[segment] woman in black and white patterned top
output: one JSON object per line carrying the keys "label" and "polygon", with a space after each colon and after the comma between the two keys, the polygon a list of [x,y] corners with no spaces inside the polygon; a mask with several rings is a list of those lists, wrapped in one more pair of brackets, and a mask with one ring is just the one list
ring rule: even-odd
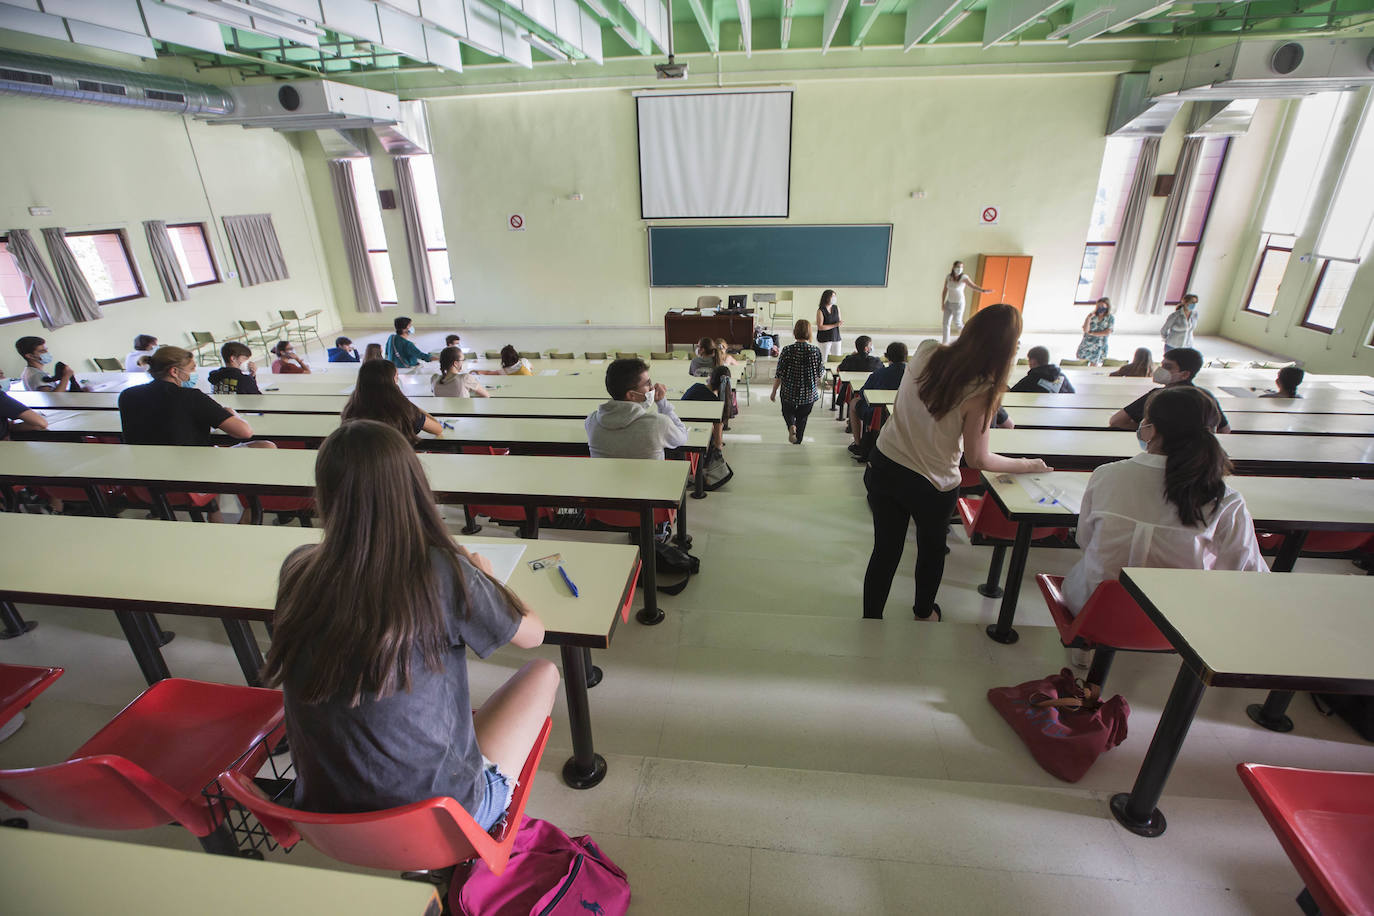
{"label": "woman in black and white patterned top", "polygon": [[802,444],[807,418],[819,397],[818,384],[823,372],[822,351],[811,343],[811,323],[803,318],[793,325],[795,342],[781,350],[770,399],[776,401],[781,387],[783,417],[789,431],[789,443]]}

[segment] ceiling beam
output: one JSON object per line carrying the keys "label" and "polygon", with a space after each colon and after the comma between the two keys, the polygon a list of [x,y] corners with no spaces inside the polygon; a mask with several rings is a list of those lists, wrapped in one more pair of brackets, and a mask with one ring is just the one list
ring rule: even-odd
{"label": "ceiling beam", "polygon": [[953,13],[963,4],[964,0],[914,0],[907,11],[903,47],[904,51],[908,51],[924,39],[945,19]]}
{"label": "ceiling beam", "polygon": [[860,45],[875,22],[884,4],[880,1],[868,6],[858,5],[851,17],[851,31],[850,44],[856,46]]}
{"label": "ceiling beam", "polygon": [[823,20],[822,41],[821,46],[822,54],[828,52],[841,20],[848,4],[848,0],[828,0]]}
{"label": "ceiling beam", "polygon": [[687,0],[696,21],[710,50],[714,53],[719,51],[719,34],[718,29],[713,22],[704,5],[704,0]]}
{"label": "ceiling beam", "polygon": [[746,57],[752,57],[752,17],[750,0],[735,0],[738,12],[741,31],[741,39]]}
{"label": "ceiling beam", "polygon": [[787,50],[789,45],[795,4],[795,0],[781,0],[780,21],[780,50]]}
{"label": "ceiling beam", "polygon": [[[1085,16],[1095,16],[1092,20],[1066,33],[1068,47],[1072,47],[1106,32],[1119,30],[1140,19],[1147,19],[1170,8],[1173,4],[1168,0],[1094,0],[1087,4],[1075,4],[1074,11],[1075,23]],[[1102,10],[1109,11],[1103,15]]]}
{"label": "ceiling beam", "polygon": [[646,31],[628,12],[621,3],[612,0],[582,0],[588,8],[613,28],[614,30],[629,47],[642,55],[649,55],[652,51],[652,42]]}
{"label": "ceiling beam", "polygon": [[1065,5],[1070,0],[988,0],[986,8],[982,46],[985,50],[1000,42],[1013,36],[1043,17]]}

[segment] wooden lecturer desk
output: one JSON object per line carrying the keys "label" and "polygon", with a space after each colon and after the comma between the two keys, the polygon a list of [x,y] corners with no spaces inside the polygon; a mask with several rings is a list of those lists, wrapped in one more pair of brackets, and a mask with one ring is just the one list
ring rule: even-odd
{"label": "wooden lecturer desk", "polygon": [[699,313],[666,313],[664,321],[665,339],[665,349],[670,351],[675,343],[694,345],[701,337],[722,338],[728,343],[742,347],[751,347],[754,339],[754,317],[752,311],[726,313],[718,311],[715,315],[703,315]]}

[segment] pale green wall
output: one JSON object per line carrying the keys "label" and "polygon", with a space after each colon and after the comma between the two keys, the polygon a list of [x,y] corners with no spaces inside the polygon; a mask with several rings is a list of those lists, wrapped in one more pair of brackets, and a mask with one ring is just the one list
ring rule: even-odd
{"label": "pale green wall", "polygon": [[[45,337],[56,358],[89,371],[88,357],[126,355],[136,333],[155,333],[163,343],[185,344],[191,330],[228,334],[238,318],[264,320],[280,309],[323,309],[321,328],[336,328],[340,324],[320,246],[320,238],[299,152],[285,134],[227,126],[213,127],[176,115],[55,101],[0,96],[0,134],[9,138],[0,175],[0,229],[29,228],[48,259],[38,228],[59,225],[71,230],[124,228],[148,297],[103,307],[103,319],[45,331],[36,319],[4,325],[1,366],[11,375],[23,367],[10,342],[29,333]],[[271,212],[291,278],[246,288],[235,279],[191,290],[188,302],[165,302],[156,277],[142,225],[143,219],[207,222],[222,277],[236,268],[224,237],[221,215]],[[52,216],[29,216],[28,206],[50,206]]]}

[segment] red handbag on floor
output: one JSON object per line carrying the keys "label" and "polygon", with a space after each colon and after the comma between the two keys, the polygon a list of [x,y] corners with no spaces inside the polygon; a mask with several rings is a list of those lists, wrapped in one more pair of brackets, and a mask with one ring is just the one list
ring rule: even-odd
{"label": "red handbag on floor", "polygon": [[1100,699],[1098,685],[1078,683],[1066,667],[1060,673],[1014,686],[989,689],[987,699],[1024,742],[1037,762],[1049,773],[1068,782],[1078,782],[1102,753],[1122,743],[1127,736],[1128,703],[1118,694],[1105,702]]}

